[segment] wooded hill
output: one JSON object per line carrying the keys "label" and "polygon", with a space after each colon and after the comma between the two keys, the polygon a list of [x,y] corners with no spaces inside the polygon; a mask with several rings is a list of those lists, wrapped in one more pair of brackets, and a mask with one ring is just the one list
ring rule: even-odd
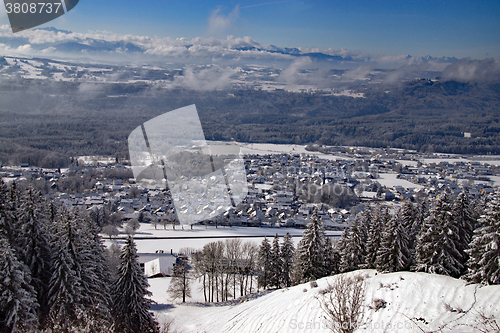
{"label": "wooded hill", "polygon": [[[181,89],[164,89],[144,83],[114,84],[102,84],[71,82],[53,82],[18,78],[0,81],[0,163],[7,164],[27,163],[48,167],[65,166],[71,156],[98,154],[127,157],[127,136],[135,127],[156,116],[177,108],[192,104],[196,104],[207,139],[247,142],[341,145],[352,145],[414,149],[425,152],[441,152],[471,154],[500,154],[500,82],[480,83],[464,83],[449,81],[418,80],[390,85],[381,83],[357,87],[356,91],[364,94],[365,98],[326,95],[322,93],[293,93],[285,91],[240,90],[196,91]],[[464,137],[464,132],[471,133],[471,138]]]}

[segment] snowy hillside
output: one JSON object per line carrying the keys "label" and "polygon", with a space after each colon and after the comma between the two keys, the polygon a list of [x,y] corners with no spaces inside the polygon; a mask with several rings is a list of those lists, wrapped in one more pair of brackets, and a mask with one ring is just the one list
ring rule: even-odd
{"label": "snowy hillside", "polygon": [[[400,272],[387,274],[380,274],[373,270],[364,270],[348,273],[348,275],[361,274],[369,276],[367,281],[364,324],[355,332],[425,332],[441,330],[447,332],[480,332],[475,327],[483,327],[479,315],[494,316],[500,325],[500,286],[490,286],[468,285],[463,281],[445,276],[423,273]],[[150,279],[153,297],[159,304],[154,307],[160,320],[167,318],[174,318],[175,329],[182,332],[329,332],[317,298],[319,291],[326,288],[328,281],[333,281],[336,277],[332,276],[318,280],[318,287],[312,289],[308,283],[285,289],[268,292],[252,299],[241,301],[226,305],[203,305],[195,301],[202,301],[199,292],[195,292],[189,305],[169,304],[165,295],[166,286],[158,280]],[[376,311],[373,307],[375,298],[386,302],[385,307]]]}

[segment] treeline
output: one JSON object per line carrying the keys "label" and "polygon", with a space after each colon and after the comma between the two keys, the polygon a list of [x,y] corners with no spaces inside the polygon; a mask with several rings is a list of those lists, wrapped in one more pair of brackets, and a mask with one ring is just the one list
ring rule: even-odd
{"label": "treeline", "polygon": [[[301,255],[299,250],[295,256],[295,269],[306,263],[309,268],[296,272],[295,284],[331,274],[362,269],[376,269],[382,272],[414,271],[441,274],[464,279],[473,283],[500,284],[500,252],[498,244],[500,240],[500,190],[496,191],[491,197],[473,200],[466,189],[453,200],[449,194],[444,193],[431,204],[425,201],[417,205],[407,201],[393,215],[386,209],[382,209],[378,206],[373,206],[358,215],[351,227],[345,231],[340,240],[332,249],[322,236],[310,237],[311,229],[317,228],[316,217],[313,217],[298,247],[307,249],[307,255]],[[313,240],[307,242],[307,238],[319,240],[327,246],[315,245]],[[319,258],[314,265],[310,264],[315,256]],[[331,263],[326,265],[326,270],[320,269],[324,263]]]}
{"label": "treeline", "polygon": [[113,275],[105,255],[106,250],[98,233],[99,229],[93,220],[80,211],[70,211],[46,201],[40,193],[31,188],[21,192],[14,183],[9,187],[0,179],[0,332],[155,332],[159,330],[157,322],[149,311],[151,302],[146,296],[150,295],[147,280],[138,264],[135,244],[130,236],[120,254],[118,271]]}

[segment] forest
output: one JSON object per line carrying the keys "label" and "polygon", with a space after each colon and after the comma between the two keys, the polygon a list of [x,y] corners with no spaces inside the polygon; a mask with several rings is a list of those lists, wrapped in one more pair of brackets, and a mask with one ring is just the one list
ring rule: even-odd
{"label": "forest", "polygon": [[[370,84],[356,89],[366,97],[362,98],[329,95],[322,93],[294,93],[285,91],[235,90],[198,91],[183,89],[166,89],[145,83],[111,83],[101,84],[32,80],[16,77],[0,82],[0,163],[14,165],[22,163],[45,167],[60,167],[68,165],[71,157],[85,155],[106,155],[128,158],[127,138],[132,130],[146,121],[166,112],[188,105],[196,104],[207,140],[300,144],[351,145],[413,149],[423,152],[441,152],[467,154],[500,154],[500,84],[496,82],[466,83],[452,81],[418,80],[395,84]],[[471,137],[464,137],[464,133],[470,133]]]}

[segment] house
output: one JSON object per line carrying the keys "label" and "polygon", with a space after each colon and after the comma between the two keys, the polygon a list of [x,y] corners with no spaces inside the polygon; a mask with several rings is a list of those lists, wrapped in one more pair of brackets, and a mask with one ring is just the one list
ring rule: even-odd
{"label": "house", "polygon": [[176,263],[177,257],[173,255],[167,254],[169,255],[164,255],[156,254],[157,258],[144,262],[144,272],[147,278],[153,277],[168,276],[172,276],[173,272],[174,264]]}

